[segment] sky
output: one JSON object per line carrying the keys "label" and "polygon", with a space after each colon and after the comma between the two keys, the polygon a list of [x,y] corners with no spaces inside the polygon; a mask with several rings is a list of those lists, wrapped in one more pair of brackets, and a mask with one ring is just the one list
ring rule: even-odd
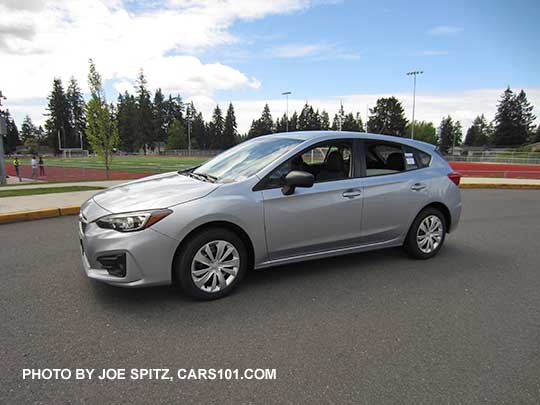
{"label": "sky", "polygon": [[467,128],[476,115],[484,113],[491,121],[501,92],[508,86],[515,90],[524,89],[540,118],[540,2],[533,0],[371,1],[361,0],[73,0],[0,0],[0,89],[7,98],[3,103],[19,124],[27,113],[36,124],[45,124],[47,99],[55,77],[61,78],[66,85],[71,75],[77,79],[83,91],[87,91],[88,59],[92,57],[104,79],[107,97],[111,102],[124,90],[132,91],[138,72],[143,69],[152,92],[157,88],[192,101],[208,120],[217,103],[225,110],[230,101],[235,105],[239,133],[247,132],[252,119],[259,117],[266,102],[275,118],[285,113],[286,105],[282,92],[290,90],[289,111],[300,111],[305,101],[334,115],[342,102],[346,111],[360,112],[363,119],[378,97],[394,95],[403,103],[407,117],[411,120],[413,81],[406,73],[412,70],[423,70],[417,81],[416,119],[431,121],[438,125],[443,117],[449,114]]}

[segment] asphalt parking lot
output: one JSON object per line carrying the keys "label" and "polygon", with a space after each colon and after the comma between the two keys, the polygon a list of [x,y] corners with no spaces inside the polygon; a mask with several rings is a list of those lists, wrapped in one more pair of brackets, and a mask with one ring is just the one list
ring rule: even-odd
{"label": "asphalt parking lot", "polygon": [[[280,267],[249,274],[242,287],[231,297],[207,303],[192,302],[170,287],[133,290],[119,289],[87,280],[81,270],[75,216],[0,226],[1,331],[0,336],[0,403],[111,401],[115,403],[191,402],[206,403],[228,402],[279,403],[321,402],[472,403],[485,402],[540,403],[540,190],[463,190],[464,210],[460,228],[448,237],[440,256],[428,261],[410,260],[399,248]],[[277,380],[195,381],[178,380],[110,381],[35,381],[22,379],[22,368],[57,368],[271,368],[277,369]]]}

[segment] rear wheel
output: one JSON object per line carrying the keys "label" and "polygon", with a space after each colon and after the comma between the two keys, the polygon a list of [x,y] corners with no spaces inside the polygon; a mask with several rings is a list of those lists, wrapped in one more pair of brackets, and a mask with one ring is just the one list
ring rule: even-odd
{"label": "rear wheel", "polygon": [[234,233],[224,228],[213,228],[200,232],[188,240],[184,246],[176,263],[175,273],[177,281],[184,292],[195,299],[204,300],[210,300],[220,298],[230,293],[240,282],[246,273],[248,260],[247,250],[242,240]]}
{"label": "rear wheel", "polygon": [[429,207],[420,212],[413,222],[406,238],[404,245],[406,251],[413,257],[419,259],[427,259],[436,255],[439,251],[444,243],[446,232],[446,224],[443,214],[436,208]]}

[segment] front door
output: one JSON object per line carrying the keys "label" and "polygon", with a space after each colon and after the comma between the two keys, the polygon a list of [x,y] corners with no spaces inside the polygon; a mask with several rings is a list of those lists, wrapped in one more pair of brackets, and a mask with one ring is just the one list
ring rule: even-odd
{"label": "front door", "polygon": [[[309,149],[286,162],[269,175],[269,186],[262,191],[264,203],[266,235],[269,258],[271,260],[359,245],[361,236],[362,204],[362,179],[355,177],[352,140],[339,140],[325,143]],[[297,188],[292,195],[283,195],[279,182],[290,170],[301,170],[311,172],[315,178],[315,184],[310,188]]]}

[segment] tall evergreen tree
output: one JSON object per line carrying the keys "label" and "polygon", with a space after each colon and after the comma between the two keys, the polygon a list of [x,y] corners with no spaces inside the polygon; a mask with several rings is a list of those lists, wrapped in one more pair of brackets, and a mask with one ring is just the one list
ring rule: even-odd
{"label": "tall evergreen tree", "polygon": [[454,122],[450,116],[448,116],[442,120],[439,129],[439,148],[442,152],[446,154],[455,146],[459,146],[462,141],[462,133],[460,121]]}
{"label": "tall evergreen tree", "polygon": [[236,144],[237,136],[237,126],[235,114],[233,105],[230,102],[226,115],[224,125],[223,139],[221,147],[223,149],[228,149]]}
{"label": "tall evergreen tree", "polygon": [[500,99],[494,121],[493,144],[496,146],[514,146],[521,145],[527,142],[532,131],[532,125],[535,118],[532,112],[532,108],[527,99],[525,92],[522,89],[519,94],[515,95],[511,89],[507,87]]}
{"label": "tall evergreen tree", "polygon": [[288,130],[287,125],[287,117],[285,112],[281,118],[278,117],[275,122],[275,132],[278,133],[282,133],[287,131]]}
{"label": "tall evergreen tree", "polygon": [[268,104],[265,104],[260,118],[252,121],[251,127],[248,133],[248,138],[258,137],[258,136],[270,134],[274,132],[274,124],[273,120]]}
{"label": "tall evergreen tree", "polygon": [[320,116],[317,111],[314,110],[313,107],[306,102],[299,116],[298,121],[298,131],[302,131],[317,130],[321,128]]}
{"label": "tall evergreen tree", "polygon": [[101,76],[98,72],[91,58],[89,61],[90,65],[88,79],[91,96],[85,107],[87,127],[85,132],[88,140],[92,148],[104,161],[106,176],[108,179],[114,149],[119,141],[117,119],[113,104],[109,105],[107,104],[103,88]]}
{"label": "tall evergreen tree", "polygon": [[402,104],[394,97],[387,98],[379,98],[376,103],[376,106],[370,110],[370,116],[368,122],[370,132],[375,133],[398,136],[403,136],[405,133],[405,129],[407,122]]}
{"label": "tall evergreen tree", "polygon": [[336,114],[334,116],[332,124],[332,130],[337,131],[338,131],[342,130],[342,126],[346,116],[343,105],[341,103],[340,108]]}
{"label": "tall evergreen tree", "polygon": [[203,116],[201,112],[197,112],[192,102],[190,105],[190,113],[193,117],[191,123],[191,136],[192,144],[200,149],[206,150],[210,148],[208,132]]}
{"label": "tall evergreen tree", "polygon": [[465,145],[470,146],[485,146],[488,144],[491,133],[491,127],[488,123],[484,115],[483,114],[476,117],[471,127],[468,129],[464,143]]}
{"label": "tall evergreen tree", "polygon": [[323,130],[329,130],[330,128],[330,120],[329,115],[327,111],[323,110],[320,115],[320,129]]}
{"label": "tall evergreen tree", "polygon": [[178,95],[174,97],[170,95],[165,102],[165,120],[164,125],[167,135],[170,127],[175,120],[178,120],[183,123],[184,127],[187,128],[186,117],[184,117],[185,106],[181,97]]}
{"label": "tall evergreen tree", "polygon": [[[55,78],[53,82],[53,88],[51,93],[48,98],[47,112],[46,116],[48,117],[45,124],[45,128],[47,133],[48,144],[56,151],[59,151],[60,147],[64,148],[68,147],[72,147],[71,142],[71,127],[69,117],[69,105],[64,90],[61,79]],[[59,143],[59,137],[60,138],[61,146]]]}
{"label": "tall evergreen tree", "polygon": [[40,126],[36,128],[36,138],[39,146],[46,146],[47,144],[47,140],[46,133],[43,127],[40,124]]}
{"label": "tall evergreen tree", "polygon": [[169,128],[168,138],[166,146],[166,150],[171,150],[188,149],[188,140],[186,130],[183,123],[179,119],[175,119]]}
{"label": "tall evergreen tree", "polygon": [[216,105],[215,110],[214,108],[212,119],[208,126],[210,147],[212,149],[221,149],[223,144],[224,119],[219,105]]}
{"label": "tall evergreen tree", "polygon": [[137,142],[143,149],[145,156],[148,148],[154,148],[155,136],[153,121],[153,113],[150,93],[147,88],[147,81],[142,69],[141,69],[138,76],[137,83],[137,95],[136,99],[137,103]]}
{"label": "tall evergreen tree", "polygon": [[29,115],[26,115],[23,120],[21,127],[21,140],[25,145],[28,140],[32,140],[37,141],[37,129],[33,123]]}
{"label": "tall evergreen tree", "polygon": [[350,114],[345,115],[344,120],[341,127],[342,131],[362,132],[363,131],[363,127],[361,119],[360,120],[356,119],[353,113],[348,113]]}
{"label": "tall evergreen tree", "polygon": [[137,104],[134,96],[130,94],[126,91],[123,95],[119,95],[117,103],[117,122],[119,137],[119,146],[121,150],[132,153],[136,151],[140,145],[137,140],[137,115],[138,113]]}
{"label": "tall evergreen tree", "polygon": [[533,106],[528,102],[526,94],[524,90],[521,90],[516,97],[516,102],[518,111],[519,121],[520,126],[523,130],[527,132],[527,140],[532,140],[534,126],[534,122],[536,117],[533,113]]}
{"label": "tall evergreen tree", "polygon": [[[73,147],[82,147],[88,150],[88,142],[84,134],[86,126],[86,118],[84,108],[84,99],[81,91],[75,78],[71,76],[66,93],[66,97],[68,108],[69,131],[72,144],[70,145]],[[82,139],[82,145],[80,144]]]}
{"label": "tall evergreen tree", "polygon": [[154,134],[153,139],[158,145],[158,153],[160,152],[159,145],[160,142],[166,142],[167,134],[167,104],[164,98],[162,91],[158,88],[155,93],[152,108],[153,106],[153,126]]}
{"label": "tall evergreen tree", "polygon": [[294,111],[292,115],[289,117],[289,121],[288,130],[290,132],[298,131],[298,115],[296,111]]}
{"label": "tall evergreen tree", "polygon": [[534,136],[532,142],[534,142],[535,143],[540,142],[540,125],[538,125],[534,134]]}
{"label": "tall evergreen tree", "polygon": [[11,116],[9,110],[4,111],[0,110],[0,116],[4,117],[6,121],[6,135],[3,139],[4,145],[4,152],[8,154],[16,152],[16,147],[20,145],[21,141],[19,136],[19,132],[15,122]]}

